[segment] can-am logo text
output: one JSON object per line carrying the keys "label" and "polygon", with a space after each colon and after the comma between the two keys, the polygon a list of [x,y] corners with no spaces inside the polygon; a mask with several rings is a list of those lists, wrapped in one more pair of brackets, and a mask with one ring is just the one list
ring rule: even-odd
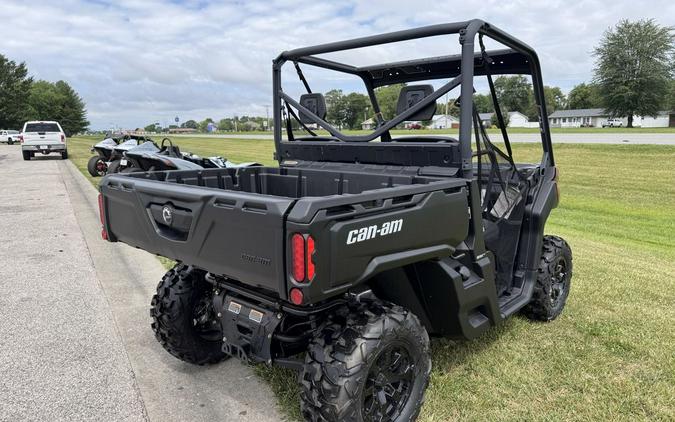
{"label": "can-am logo text", "polygon": [[384,223],[380,226],[374,225],[352,230],[348,234],[346,243],[348,245],[367,240],[372,239],[378,236],[384,236],[401,231],[403,222],[402,218]]}

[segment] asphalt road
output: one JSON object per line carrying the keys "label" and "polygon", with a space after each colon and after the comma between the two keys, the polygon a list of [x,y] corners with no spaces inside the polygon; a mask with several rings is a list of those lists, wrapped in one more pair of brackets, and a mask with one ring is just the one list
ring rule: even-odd
{"label": "asphalt road", "polygon": [[164,270],[152,255],[120,244],[111,244],[100,240],[96,191],[69,161],[48,157],[24,162],[21,157],[19,146],[0,146],[0,290],[0,420],[193,421],[279,420],[274,397],[268,386],[257,379],[247,367],[234,360],[208,367],[198,367],[181,362],[167,354],[155,340],[149,325],[149,300]]}
{"label": "asphalt road", "polygon": [[[608,132],[599,132],[597,133],[552,133],[552,142],[557,143],[605,144],[637,144],[660,145],[675,145],[675,133],[641,133],[619,132],[614,133]],[[218,134],[214,135],[206,134],[200,134],[178,135],[172,134],[171,137],[179,137],[183,136],[192,137],[203,137],[237,139],[273,139],[272,135],[258,134]],[[514,133],[508,135],[511,142],[523,142],[527,143],[540,142],[539,134],[535,133]],[[489,135],[491,140],[498,142],[502,141],[501,134],[491,133]],[[410,131],[409,135],[415,135],[415,131]],[[418,136],[433,136],[428,134],[422,134]],[[394,137],[405,135],[393,135]]]}

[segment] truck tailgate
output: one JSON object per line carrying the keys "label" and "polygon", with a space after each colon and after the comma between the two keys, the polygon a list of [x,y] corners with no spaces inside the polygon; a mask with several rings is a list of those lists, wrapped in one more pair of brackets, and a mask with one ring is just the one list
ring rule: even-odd
{"label": "truck tailgate", "polygon": [[24,145],[46,145],[61,144],[61,132],[29,132],[24,134]]}
{"label": "truck tailgate", "polygon": [[284,216],[295,201],[291,199],[243,192],[221,190],[114,175],[103,178],[100,189],[104,199],[105,219],[104,225],[111,241],[119,241],[164,256],[206,269],[211,272],[277,292],[285,290],[284,257]]}

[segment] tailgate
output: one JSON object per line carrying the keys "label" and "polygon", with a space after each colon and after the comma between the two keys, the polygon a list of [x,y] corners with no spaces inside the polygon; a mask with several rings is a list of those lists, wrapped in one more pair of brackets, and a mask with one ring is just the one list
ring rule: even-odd
{"label": "tailgate", "polygon": [[61,144],[61,132],[30,132],[28,133],[24,133],[24,145],[46,145]]}
{"label": "tailgate", "polygon": [[103,179],[100,189],[104,197],[106,225],[110,240],[123,242],[150,252],[200,267],[210,272],[274,291],[284,291],[285,280],[284,269],[284,216],[295,200],[269,196],[134,178],[111,174]]}

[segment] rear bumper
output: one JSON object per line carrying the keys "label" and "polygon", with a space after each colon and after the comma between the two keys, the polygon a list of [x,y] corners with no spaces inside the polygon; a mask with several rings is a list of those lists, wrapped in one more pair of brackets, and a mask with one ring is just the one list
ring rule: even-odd
{"label": "rear bumper", "polygon": [[23,144],[22,147],[22,151],[28,151],[45,153],[54,152],[63,152],[67,149],[65,144],[57,144],[35,145],[27,145]]}

